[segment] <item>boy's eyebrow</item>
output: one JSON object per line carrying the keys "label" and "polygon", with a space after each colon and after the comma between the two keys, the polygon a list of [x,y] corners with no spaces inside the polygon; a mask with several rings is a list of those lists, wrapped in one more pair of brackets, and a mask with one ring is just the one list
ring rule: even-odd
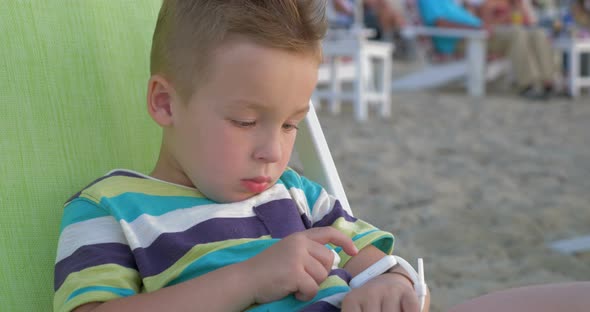
{"label": "boy's eyebrow", "polygon": [[305,114],[309,112],[310,108],[309,104],[304,107],[296,111],[294,115]]}
{"label": "boy's eyebrow", "polygon": [[[257,102],[241,99],[237,99],[233,101],[232,100],[232,105],[230,107],[233,109],[245,109],[264,110],[269,109],[264,105]],[[310,108],[309,104],[308,104],[294,112],[293,115],[297,115],[304,114],[308,112]]]}

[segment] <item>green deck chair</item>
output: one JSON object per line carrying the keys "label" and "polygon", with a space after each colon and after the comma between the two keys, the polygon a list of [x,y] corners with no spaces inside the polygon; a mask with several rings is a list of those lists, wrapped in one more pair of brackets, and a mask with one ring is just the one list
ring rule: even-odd
{"label": "green deck chair", "polygon": [[148,77],[149,47],[160,1],[136,0],[113,1],[97,0],[36,0],[32,1],[6,0],[0,8],[0,311],[52,311],[53,271],[59,227],[63,204],[68,198],[94,179],[113,168],[126,167],[146,173],[155,162],[153,150],[158,148],[161,135],[158,128],[150,119],[145,108],[145,90]]}
{"label": "green deck chair", "polygon": [[[161,0],[26,0],[5,0],[0,8],[0,304],[0,311],[51,311],[53,292],[53,268],[63,203],[92,180],[114,168],[126,168],[148,173],[154,163],[160,139],[160,130],[150,119],[145,108],[145,93],[148,73],[148,59],[152,33]],[[348,203],[316,116],[312,109],[299,133],[296,147],[306,175],[319,182],[341,199],[343,206],[348,208]]]}

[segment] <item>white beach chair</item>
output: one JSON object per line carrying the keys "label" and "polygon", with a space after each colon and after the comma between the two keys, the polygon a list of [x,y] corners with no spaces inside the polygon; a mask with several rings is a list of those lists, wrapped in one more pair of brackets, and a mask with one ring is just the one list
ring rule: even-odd
{"label": "white beach chair", "polygon": [[[566,78],[568,89],[568,93],[575,98],[580,97],[582,88],[589,88],[590,93],[590,76],[583,76],[581,70],[581,58],[583,54],[590,55],[590,38],[581,38],[571,37],[569,38],[559,38],[554,41],[554,46],[568,57],[569,63],[567,69]],[[590,65],[589,63],[587,71],[590,72]]]}
{"label": "white beach chair", "polygon": [[306,118],[303,126],[299,128],[295,146],[300,160],[303,166],[305,176],[321,184],[326,188],[328,192],[334,195],[340,200],[342,205],[347,211],[352,212],[342,184],[322,130],[313,105],[310,105],[310,110]]}
{"label": "white beach chair", "polygon": [[[391,113],[390,79],[392,70],[392,62],[391,58],[393,50],[393,44],[368,39],[372,31],[364,28],[362,18],[363,14],[362,1],[357,1],[354,15],[355,21],[351,29],[330,29],[326,38],[323,42],[323,54],[326,60],[320,68],[318,78],[318,86],[314,94],[314,101],[317,106],[322,101],[328,101],[331,112],[335,114],[340,112],[342,100],[352,101],[354,108],[354,114],[357,121],[367,121],[370,106],[375,106],[378,110],[381,117],[388,118]],[[342,87],[347,83],[352,84],[352,89],[348,90]]]}

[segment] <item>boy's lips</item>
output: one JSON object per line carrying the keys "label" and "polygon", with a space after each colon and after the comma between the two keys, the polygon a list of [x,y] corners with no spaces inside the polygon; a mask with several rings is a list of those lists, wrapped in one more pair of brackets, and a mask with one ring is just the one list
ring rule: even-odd
{"label": "boy's lips", "polygon": [[254,193],[261,193],[267,188],[271,181],[270,177],[261,176],[250,179],[243,179],[242,178],[241,183],[245,188]]}

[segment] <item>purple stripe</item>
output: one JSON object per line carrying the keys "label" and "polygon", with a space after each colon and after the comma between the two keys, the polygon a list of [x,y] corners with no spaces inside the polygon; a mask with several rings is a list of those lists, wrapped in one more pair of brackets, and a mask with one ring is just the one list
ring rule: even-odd
{"label": "purple stripe", "polygon": [[162,233],[150,246],[143,248],[137,248],[133,251],[142,276],[146,277],[159,274],[175,263],[196,245],[235,239],[250,238],[257,238],[268,234],[273,238],[282,238],[292,233],[306,230],[304,222],[293,200],[289,199],[282,199],[269,202],[253,208],[257,216],[241,218],[215,218],[204,221],[182,232],[170,233]]}
{"label": "purple stripe", "polygon": [[294,233],[306,230],[306,227],[297,207],[295,203],[292,199],[281,199],[279,200],[275,200],[261,205],[254,208],[254,210],[258,218],[263,222],[273,238],[283,238]]}
{"label": "purple stripe", "polygon": [[137,174],[125,171],[115,171],[110,174],[99,178],[89,184],[80,191],[79,192],[75,194],[66,201],[66,204],[79,197],[83,191],[87,189],[97,183],[107,178],[115,176],[123,176],[146,179],[144,178],[146,177]]}
{"label": "purple stripe", "polygon": [[333,269],[329,274],[329,276],[337,276],[342,280],[346,282],[348,285],[352,278],[352,277],[350,274],[350,273],[343,269]]}
{"label": "purple stripe", "polygon": [[59,289],[69,274],[81,271],[87,268],[105,264],[117,264],[127,268],[137,269],[129,246],[119,243],[104,243],[84,246],[79,248],[71,255],[60,261],[55,265],[54,288],[55,290]]}
{"label": "purple stripe", "polygon": [[342,207],[339,201],[337,200],[334,205],[331,211],[320,220],[312,225],[314,227],[318,227],[331,226],[338,218],[343,217],[347,221],[351,222],[355,222],[357,219],[346,212]]}
{"label": "purple stripe", "polygon": [[308,229],[310,229],[312,227],[312,223],[309,217],[305,214],[301,215],[301,218],[305,228]]}
{"label": "purple stripe", "polygon": [[176,262],[197,244],[203,244],[233,239],[250,238],[257,238],[264,235],[268,235],[268,231],[263,223],[256,217],[251,217],[247,218],[221,218],[211,219],[200,223],[182,232],[170,233],[161,234],[148,248],[137,248],[133,250],[141,275],[145,277],[156,275],[162,272]]}
{"label": "purple stripe", "polygon": [[303,312],[337,312],[341,311],[339,307],[334,306],[327,302],[323,301],[319,301],[307,306],[300,310],[298,311]]}

